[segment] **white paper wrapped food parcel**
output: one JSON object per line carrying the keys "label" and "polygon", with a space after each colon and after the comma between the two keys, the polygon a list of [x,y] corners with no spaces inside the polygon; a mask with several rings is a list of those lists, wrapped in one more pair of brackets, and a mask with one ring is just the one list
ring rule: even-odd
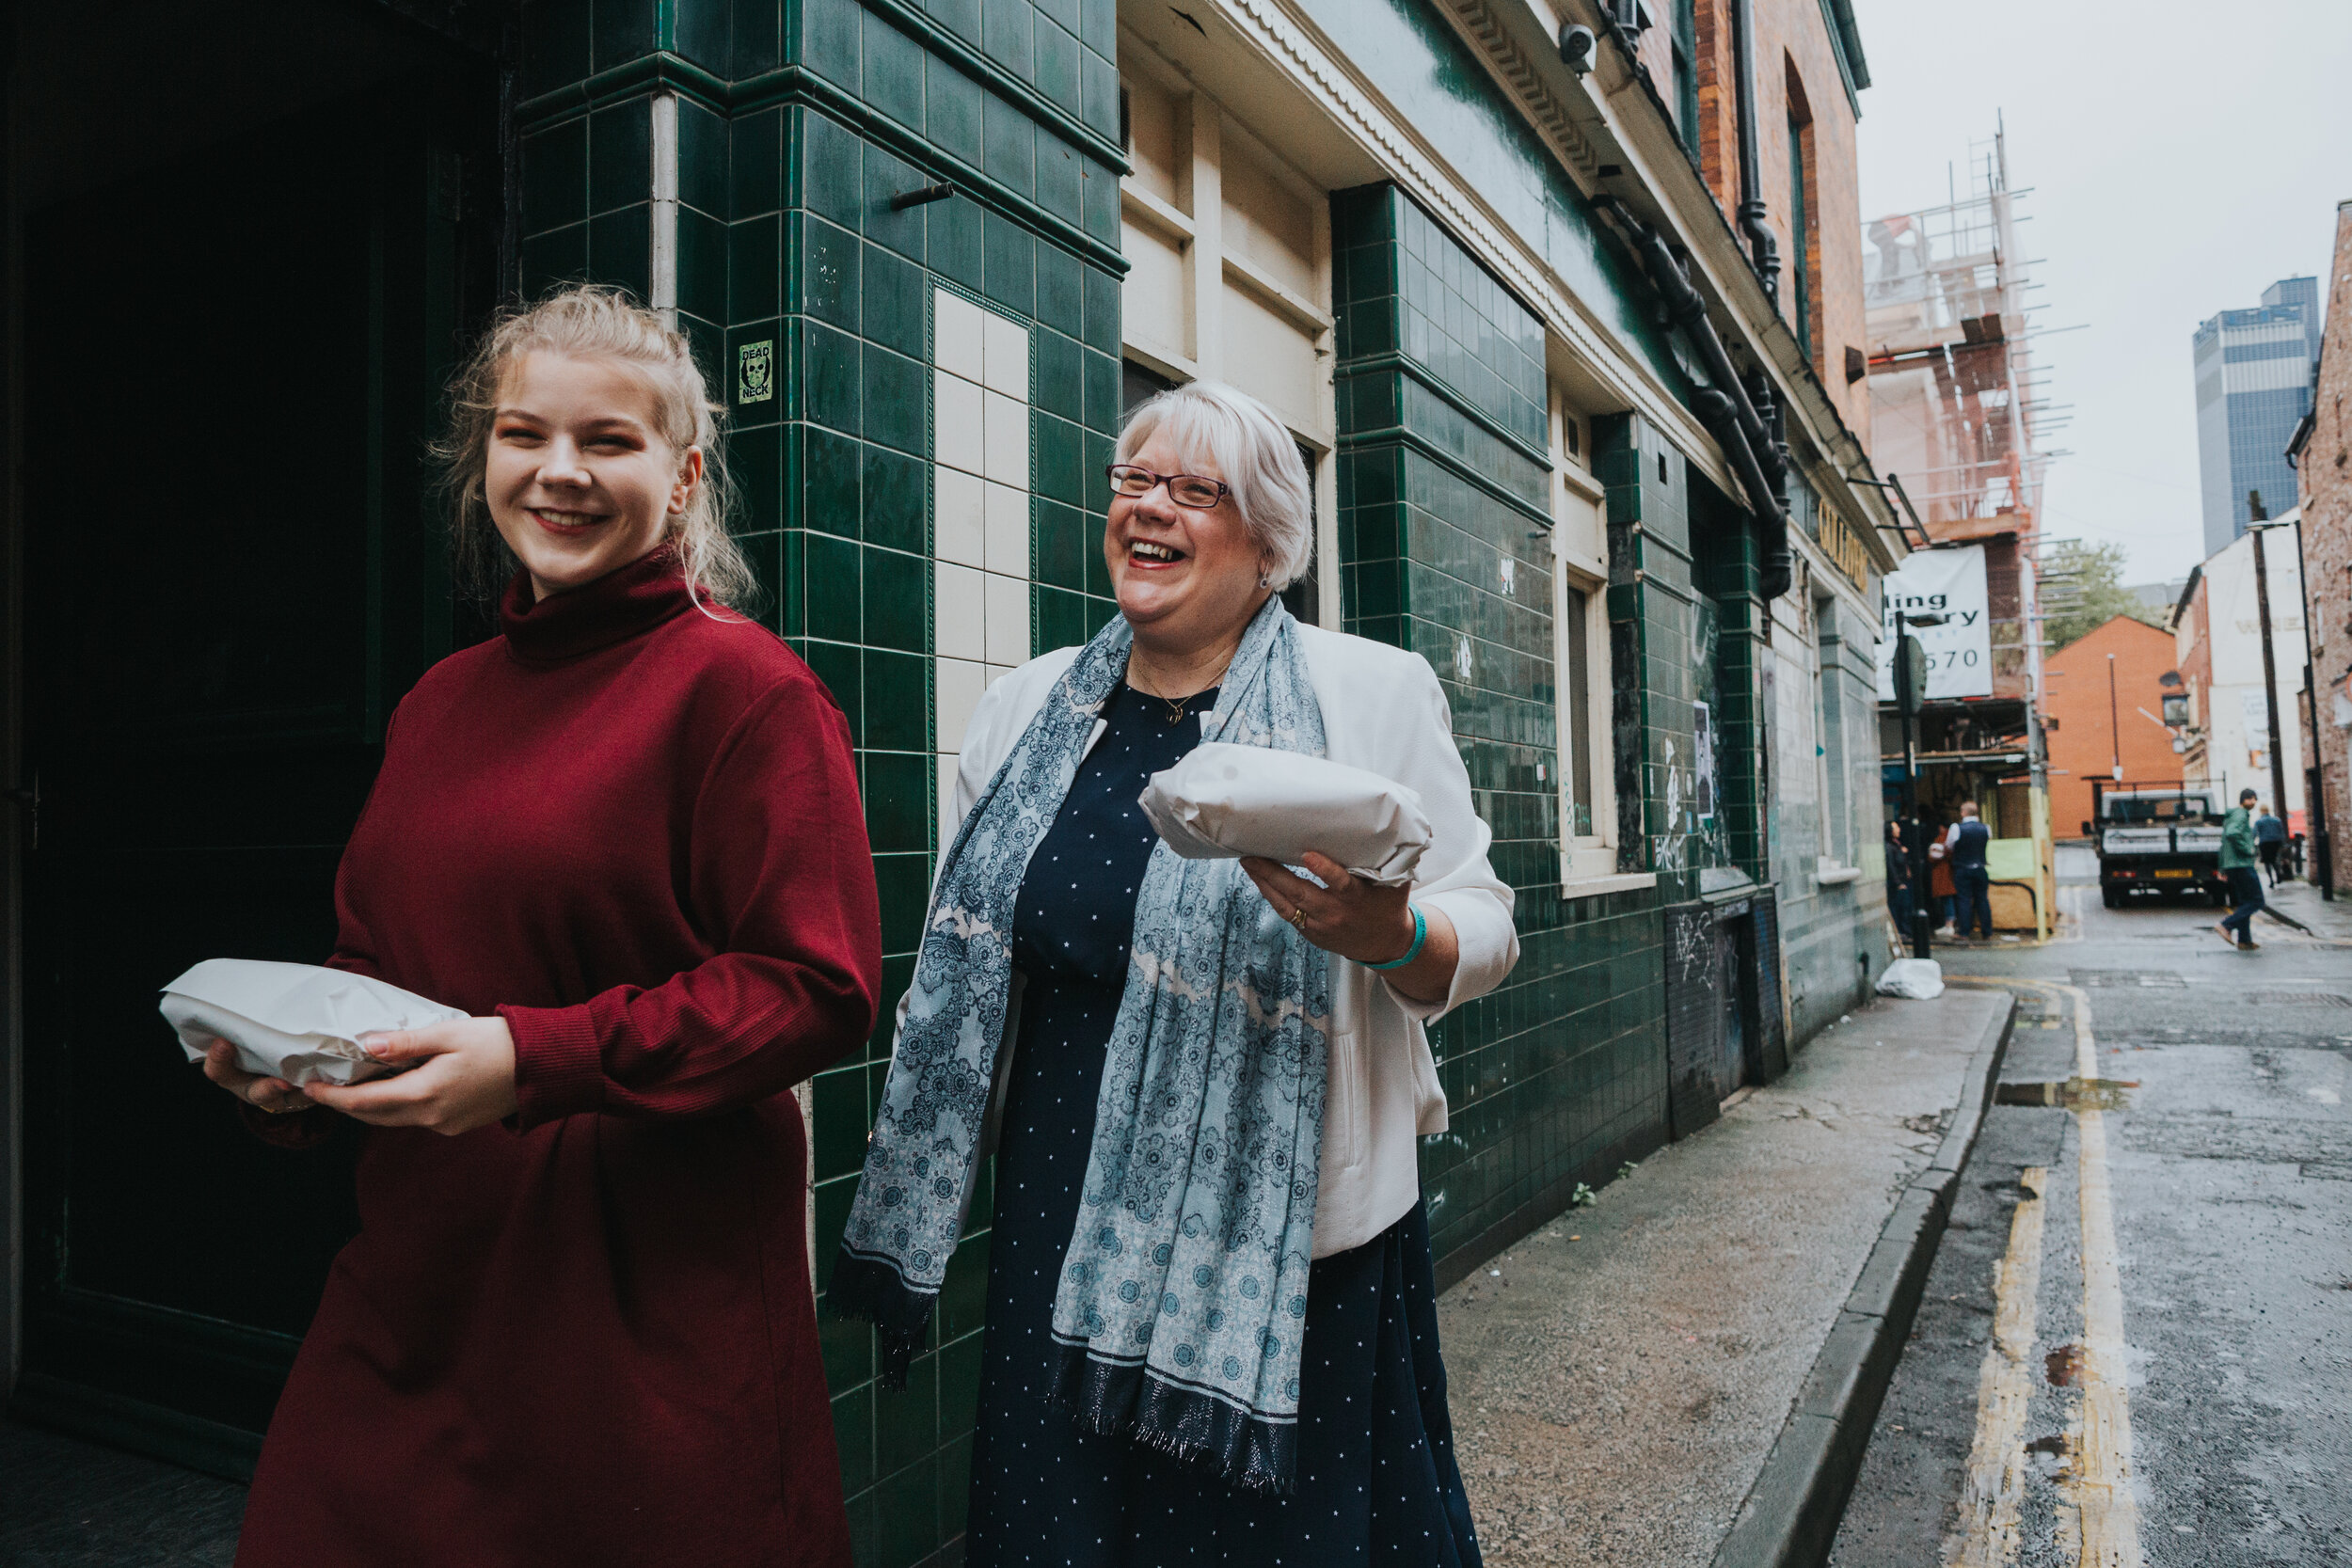
{"label": "white paper wrapped food parcel", "polygon": [[1297,866],[1311,848],[1339,862],[1357,877],[1389,886],[1408,886],[1434,834],[1417,791],[1370,771],[1299,752],[1218,742],[1203,742],[1170,768],[1152,775],[1138,802],[1156,832],[1176,854],[1194,860],[1258,856]]}
{"label": "white paper wrapped food parcel", "polygon": [[365,1034],[426,1027],[469,1016],[375,978],[326,967],[272,961],[221,958],[200,962],[164,987],[160,1010],[175,1030],[190,1061],[201,1057],[213,1039],[228,1039],[236,1049],[240,1069],[299,1085],[314,1081],[348,1085],[392,1070],[368,1058],[358,1042]]}

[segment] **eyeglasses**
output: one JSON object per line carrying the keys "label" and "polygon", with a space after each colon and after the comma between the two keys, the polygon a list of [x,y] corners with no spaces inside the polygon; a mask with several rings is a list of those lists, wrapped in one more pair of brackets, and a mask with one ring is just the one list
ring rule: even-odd
{"label": "eyeglasses", "polygon": [[1168,486],[1169,498],[1179,506],[1198,510],[1214,509],[1232,489],[1223,481],[1197,475],[1164,475],[1135,465],[1112,465],[1106,469],[1114,494],[1130,498],[1141,498],[1162,483]]}

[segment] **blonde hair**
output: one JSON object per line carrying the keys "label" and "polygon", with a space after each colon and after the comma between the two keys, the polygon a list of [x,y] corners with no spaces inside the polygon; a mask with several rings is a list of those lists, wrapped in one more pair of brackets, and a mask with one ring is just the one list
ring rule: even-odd
{"label": "blonde hair", "polygon": [[572,286],[501,315],[452,382],[450,432],[433,450],[452,508],[451,546],[453,574],[464,590],[492,599],[519,566],[490,517],[485,487],[486,460],[500,390],[509,369],[533,351],[617,363],[641,379],[652,393],[657,432],[678,453],[699,447],[704,467],[682,512],[669,518],[663,535],[692,594],[741,610],[755,599],[758,582],[725,526],[732,496],[720,435],[725,407],[712,401],[689,341],[677,330],[618,289]]}
{"label": "blonde hair", "polygon": [[1125,462],[1155,435],[1164,435],[1184,465],[1210,458],[1232,491],[1236,508],[1260,550],[1268,585],[1279,592],[1303,576],[1311,563],[1313,545],[1311,489],[1298,446],[1277,415],[1260,400],[1223,382],[1195,382],[1159,393],[1136,408],[1119,437],[1113,461]]}

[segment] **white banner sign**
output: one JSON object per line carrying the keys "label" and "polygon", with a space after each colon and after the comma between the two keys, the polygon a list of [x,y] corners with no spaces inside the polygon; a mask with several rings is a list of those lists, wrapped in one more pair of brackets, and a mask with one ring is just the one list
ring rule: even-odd
{"label": "white banner sign", "polygon": [[1881,702],[1894,702],[1893,663],[1896,642],[1895,614],[1944,616],[1942,625],[1906,627],[1923,644],[1928,663],[1927,699],[1989,696],[1993,691],[1989,613],[1984,552],[1981,545],[1915,552],[1883,578],[1883,626],[1877,671],[1878,697]]}

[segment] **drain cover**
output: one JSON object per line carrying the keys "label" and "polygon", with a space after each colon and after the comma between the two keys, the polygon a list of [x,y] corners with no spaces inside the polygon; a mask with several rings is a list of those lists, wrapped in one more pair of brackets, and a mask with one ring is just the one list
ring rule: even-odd
{"label": "drain cover", "polygon": [[2179,973],[2116,970],[2092,970],[2077,969],[2071,972],[2073,983],[2076,986],[2090,988],[2185,988],[2188,982]]}

